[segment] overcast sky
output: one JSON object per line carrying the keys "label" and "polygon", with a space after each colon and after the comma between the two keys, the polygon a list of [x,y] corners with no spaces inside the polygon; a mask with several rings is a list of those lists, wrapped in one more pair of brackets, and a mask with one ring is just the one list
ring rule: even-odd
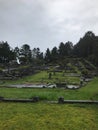
{"label": "overcast sky", "polygon": [[75,45],[77,43],[80,38],[84,35],[84,33],[90,30],[97,35],[98,35],[98,0],[0,0],[0,41],[8,41],[11,47],[19,46],[19,47],[23,45],[24,44],[28,44],[32,47],[30,48],[39,47],[43,51],[47,49],[49,47],[50,49],[57,45],[58,48],[59,43],[62,42],[72,41]]}

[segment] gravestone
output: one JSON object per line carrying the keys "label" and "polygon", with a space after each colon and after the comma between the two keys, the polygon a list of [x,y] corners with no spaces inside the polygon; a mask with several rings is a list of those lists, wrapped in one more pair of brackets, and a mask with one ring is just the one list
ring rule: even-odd
{"label": "gravestone", "polygon": [[64,103],[64,98],[63,97],[59,97],[58,102],[58,103],[62,103],[60,104]]}

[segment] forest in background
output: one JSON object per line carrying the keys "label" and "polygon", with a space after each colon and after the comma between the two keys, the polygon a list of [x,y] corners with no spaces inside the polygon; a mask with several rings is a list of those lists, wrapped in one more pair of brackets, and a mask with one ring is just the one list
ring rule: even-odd
{"label": "forest in background", "polygon": [[15,47],[13,50],[12,46],[11,48],[8,42],[2,41],[0,43],[0,64],[6,65],[7,64],[12,62],[16,62],[16,61],[20,64],[24,64],[22,65],[29,64],[38,65],[51,64],[66,63],[66,59],[69,58],[82,58],[86,59],[96,66],[97,68],[98,64],[98,36],[94,36],[96,35],[91,31],[89,31],[84,34],[84,35],[75,45],[71,42],[69,41],[65,43],[63,42],[60,43],[58,47],[55,46],[50,50],[48,47],[44,53],[40,51],[40,49],[39,47],[31,49],[30,45],[28,44],[24,44],[19,48],[20,47]]}

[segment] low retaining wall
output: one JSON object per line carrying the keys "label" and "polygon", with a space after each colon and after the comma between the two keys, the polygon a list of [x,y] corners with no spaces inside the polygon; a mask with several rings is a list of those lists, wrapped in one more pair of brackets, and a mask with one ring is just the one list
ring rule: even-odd
{"label": "low retaining wall", "polygon": [[[57,100],[59,101],[47,101],[47,102],[55,104],[57,103],[62,104],[68,104],[66,103],[71,104],[77,104],[75,103],[84,104],[98,104],[98,101],[96,100],[63,100],[65,99],[61,97]],[[27,103],[31,103],[29,102],[34,103],[40,101],[39,98],[40,97],[34,97],[31,99],[13,99],[3,98],[4,97],[0,98],[0,101],[3,102],[14,102]]]}
{"label": "low retaining wall", "polygon": [[82,104],[80,103],[85,104],[98,104],[98,101],[96,100],[64,100],[63,96],[62,98],[61,96],[58,100],[58,103],[62,104],[66,104],[67,103],[71,104],[76,103],[74,104],[79,103]]}
{"label": "low retaining wall", "polygon": [[26,103],[33,102],[31,103],[35,102],[34,103],[39,101],[39,97],[34,97],[31,99],[13,99],[3,98],[4,97],[0,98],[0,101],[3,102],[17,102]]}

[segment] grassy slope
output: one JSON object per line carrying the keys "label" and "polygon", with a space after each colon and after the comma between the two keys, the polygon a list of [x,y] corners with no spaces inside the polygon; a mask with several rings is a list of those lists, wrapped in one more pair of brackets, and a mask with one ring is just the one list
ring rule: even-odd
{"label": "grassy slope", "polygon": [[85,105],[67,105],[49,104],[40,103],[34,104],[30,104],[10,103],[0,103],[0,130],[81,130],[98,130],[98,123],[97,125],[98,117],[98,110],[97,112],[98,106],[94,107],[95,106]]}
{"label": "grassy slope", "polygon": [[31,83],[46,83],[50,82],[48,83],[62,82],[75,83],[79,84],[80,80],[79,81],[79,77],[69,77],[65,75],[66,76],[63,76],[63,72],[59,72],[61,73],[57,72],[56,75],[53,75],[52,73],[52,79],[47,78],[49,77],[49,73],[48,73],[45,71],[41,71],[41,72],[34,75],[25,77],[21,79],[15,80],[6,80],[3,82],[1,82],[1,85],[18,84]]}
{"label": "grassy slope", "polygon": [[95,78],[84,87],[85,88],[80,89],[81,95],[82,93],[85,97],[83,98],[87,98],[88,100],[88,98],[94,100],[98,100],[98,77],[96,78]]}

